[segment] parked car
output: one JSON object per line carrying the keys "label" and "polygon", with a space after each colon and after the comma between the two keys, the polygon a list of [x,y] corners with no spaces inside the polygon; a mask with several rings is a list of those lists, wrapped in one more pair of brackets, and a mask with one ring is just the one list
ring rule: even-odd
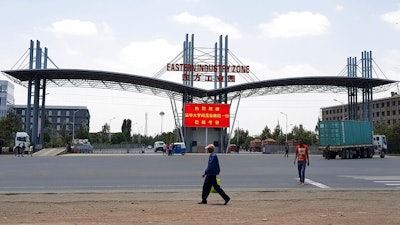
{"label": "parked car", "polygon": [[165,142],[161,141],[156,141],[154,144],[154,152],[160,151],[162,152],[166,150],[166,146]]}
{"label": "parked car", "polygon": [[173,143],[174,154],[180,154],[184,155],[186,152],[186,148],[185,143],[181,142],[175,142],[177,143]]}

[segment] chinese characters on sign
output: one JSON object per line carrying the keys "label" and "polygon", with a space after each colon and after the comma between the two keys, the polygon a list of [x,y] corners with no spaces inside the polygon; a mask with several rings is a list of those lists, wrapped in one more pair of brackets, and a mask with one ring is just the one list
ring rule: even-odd
{"label": "chinese characters on sign", "polygon": [[221,128],[225,128],[229,127],[230,123],[230,116],[229,112],[230,106],[229,104],[185,104],[184,123],[185,128],[186,127]]}

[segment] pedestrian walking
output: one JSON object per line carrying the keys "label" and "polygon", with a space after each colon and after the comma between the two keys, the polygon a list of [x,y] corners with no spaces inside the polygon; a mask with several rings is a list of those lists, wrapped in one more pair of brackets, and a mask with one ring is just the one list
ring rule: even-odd
{"label": "pedestrian walking", "polygon": [[286,142],[285,149],[285,157],[288,158],[289,151],[289,147],[287,143]]}
{"label": "pedestrian walking", "polygon": [[168,150],[168,154],[169,156],[173,155],[173,143],[171,143]]}
{"label": "pedestrian walking", "polygon": [[296,162],[296,158],[297,160],[298,168],[298,172],[300,183],[302,186],[303,184],[304,186],[306,165],[309,166],[309,149],[307,145],[303,143],[303,139],[299,139],[299,142],[297,146],[296,147],[295,152],[294,165]]}
{"label": "pedestrian walking", "polygon": [[163,146],[163,150],[161,151],[163,151],[163,155],[167,154],[166,153],[166,150],[169,149],[170,144],[168,142],[164,148]]}
{"label": "pedestrian walking", "polygon": [[220,194],[220,196],[225,200],[224,205],[225,205],[230,201],[230,197],[226,194],[217,182],[217,174],[218,176],[220,172],[220,168],[219,161],[217,155],[214,151],[215,147],[213,144],[210,144],[205,147],[207,151],[210,155],[208,160],[208,164],[202,176],[204,178],[205,178],[202,190],[202,201],[198,203],[201,204],[207,204],[207,199],[210,193],[211,189],[211,187],[214,187],[215,191]]}
{"label": "pedestrian walking", "polygon": [[33,146],[32,143],[29,147],[29,151],[28,149],[29,153],[29,154],[32,158],[33,154]]}

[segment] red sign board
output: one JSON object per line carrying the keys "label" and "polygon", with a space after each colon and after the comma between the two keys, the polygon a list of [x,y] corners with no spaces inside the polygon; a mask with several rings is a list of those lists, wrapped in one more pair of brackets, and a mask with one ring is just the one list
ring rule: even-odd
{"label": "red sign board", "polygon": [[226,128],[230,126],[230,104],[185,104],[184,123],[184,127],[193,127],[214,128]]}

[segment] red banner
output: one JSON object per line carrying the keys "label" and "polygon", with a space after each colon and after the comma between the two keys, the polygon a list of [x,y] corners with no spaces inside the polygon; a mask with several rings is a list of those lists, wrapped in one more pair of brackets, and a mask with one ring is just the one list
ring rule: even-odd
{"label": "red banner", "polygon": [[184,125],[186,127],[194,127],[215,128],[226,128],[230,126],[230,104],[185,104]]}

